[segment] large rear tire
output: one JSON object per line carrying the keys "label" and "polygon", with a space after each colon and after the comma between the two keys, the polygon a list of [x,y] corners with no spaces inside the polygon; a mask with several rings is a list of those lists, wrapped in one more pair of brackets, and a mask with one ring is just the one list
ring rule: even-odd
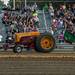
{"label": "large rear tire", "polygon": [[49,33],[44,33],[42,34],[35,39],[35,47],[36,51],[43,52],[43,53],[50,52],[55,48],[55,40],[51,34]]}

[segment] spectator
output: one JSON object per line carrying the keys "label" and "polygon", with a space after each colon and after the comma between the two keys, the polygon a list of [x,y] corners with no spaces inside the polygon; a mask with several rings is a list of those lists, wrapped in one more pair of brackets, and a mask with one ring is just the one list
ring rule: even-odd
{"label": "spectator", "polygon": [[58,23],[57,28],[59,29],[63,29],[64,27],[64,22],[62,17],[61,16],[58,20]]}
{"label": "spectator", "polygon": [[64,35],[63,31],[59,34],[58,39],[59,39],[59,43],[64,43]]}
{"label": "spectator", "polygon": [[57,30],[58,21],[57,18],[54,18],[52,21],[52,28],[54,32]]}
{"label": "spectator", "polygon": [[53,16],[54,18],[54,9],[51,3],[49,3],[49,12],[52,18]]}
{"label": "spectator", "polygon": [[34,5],[32,7],[32,11],[37,10],[37,4],[35,2]]}

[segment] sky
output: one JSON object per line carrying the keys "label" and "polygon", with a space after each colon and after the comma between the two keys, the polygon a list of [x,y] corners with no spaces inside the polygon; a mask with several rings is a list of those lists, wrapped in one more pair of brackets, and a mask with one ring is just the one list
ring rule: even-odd
{"label": "sky", "polygon": [[5,2],[3,3],[6,4],[6,6],[9,0],[1,0]]}

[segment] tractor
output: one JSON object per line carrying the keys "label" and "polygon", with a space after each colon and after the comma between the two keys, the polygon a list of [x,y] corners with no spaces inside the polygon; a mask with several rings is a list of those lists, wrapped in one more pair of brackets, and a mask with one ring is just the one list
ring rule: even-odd
{"label": "tractor", "polygon": [[22,51],[23,47],[27,47],[27,49],[30,48],[34,48],[36,51],[41,52],[45,52],[43,53],[47,52],[51,52],[55,47],[55,41],[53,37],[50,33],[47,32],[41,33],[37,31],[35,32],[31,32],[17,33],[15,35],[15,45],[13,49],[14,52],[20,53]]}

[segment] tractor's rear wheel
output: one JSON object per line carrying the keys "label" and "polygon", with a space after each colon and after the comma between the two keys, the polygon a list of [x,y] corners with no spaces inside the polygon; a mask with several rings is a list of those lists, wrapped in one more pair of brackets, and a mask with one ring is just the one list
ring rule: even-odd
{"label": "tractor's rear wheel", "polygon": [[47,52],[51,52],[55,47],[55,40],[51,34],[49,33],[46,33],[42,34],[36,38],[35,43],[35,49],[40,52],[45,52],[43,53]]}

